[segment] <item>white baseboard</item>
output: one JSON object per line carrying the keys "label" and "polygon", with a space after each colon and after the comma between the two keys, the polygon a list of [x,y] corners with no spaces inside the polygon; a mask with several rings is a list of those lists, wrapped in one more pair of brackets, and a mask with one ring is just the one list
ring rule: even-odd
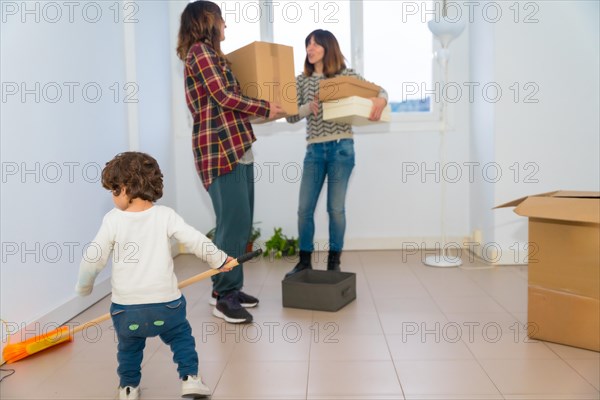
{"label": "white baseboard", "polygon": [[[384,237],[386,238],[353,238],[345,240],[344,249],[348,251],[371,250],[404,250],[411,251],[416,249],[423,250],[433,250],[442,248],[441,239],[432,237],[416,237],[394,238]],[[448,237],[446,241],[446,248],[450,249],[454,248],[463,247],[464,238],[460,237]],[[172,253],[174,257],[180,254],[189,254],[189,251],[181,244],[176,243],[172,245]],[[315,251],[328,251],[327,239],[319,238],[315,240]],[[257,244],[264,247],[264,241],[258,240]]]}
{"label": "white baseboard", "polygon": [[[503,249],[497,244],[486,244],[482,246],[469,236],[461,237],[452,236],[454,237],[447,237],[444,246],[440,237],[401,237],[393,238],[389,237],[373,238],[346,238],[344,246],[345,251],[393,250],[398,251],[405,251],[411,253],[419,251],[432,251],[439,250],[445,247],[449,252],[456,252],[458,248],[469,259],[475,258],[489,266],[516,265],[527,265],[526,260],[518,259],[518,255],[509,249]],[[190,254],[182,244],[174,243],[172,246],[172,253],[174,257],[180,254]],[[315,239],[315,251],[327,251],[327,239],[321,238]],[[264,247],[264,243],[259,239],[258,246]]]}
{"label": "white baseboard", "polygon": [[[344,250],[402,250],[406,251],[421,250],[429,250],[440,249],[444,246],[440,237],[404,237],[398,238],[383,237],[379,238],[345,238]],[[463,247],[463,237],[447,237],[445,247],[448,249]],[[327,239],[317,239],[315,243],[327,243]]]}
{"label": "white baseboard", "polygon": [[[43,315],[31,322],[27,321],[15,323],[10,321],[6,321],[6,325],[2,324],[2,330],[0,346],[0,351],[2,351],[8,340],[8,335],[11,335],[10,342],[20,342],[22,337],[29,339],[35,336],[47,333],[63,325],[74,317],[104,298],[111,293],[111,287],[110,276],[95,285],[92,294],[86,297],[82,297],[74,295],[70,300],[48,313]],[[0,357],[0,366],[6,362]]]}

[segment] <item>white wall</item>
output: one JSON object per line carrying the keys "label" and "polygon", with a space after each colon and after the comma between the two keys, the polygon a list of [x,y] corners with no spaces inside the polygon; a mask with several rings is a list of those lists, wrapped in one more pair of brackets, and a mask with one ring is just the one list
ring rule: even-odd
{"label": "white wall", "polygon": [[154,156],[157,160],[164,175],[164,189],[161,203],[176,206],[176,191],[175,166],[172,127],[171,104],[171,67],[169,55],[175,52],[169,37],[170,29],[168,18],[168,3],[160,1],[155,2],[141,2],[137,17],[140,22],[135,24],[135,35],[136,81],[139,86],[139,117],[140,149]]}
{"label": "white wall", "polygon": [[[532,2],[538,9],[519,3],[521,14],[515,23],[514,7],[509,9],[510,4],[498,3],[503,5],[503,17],[496,23],[479,22],[477,38],[472,36],[473,47],[470,57],[479,74],[476,79],[490,79],[503,89],[502,99],[494,104],[482,102],[475,103],[472,108],[472,119],[477,121],[472,132],[472,145],[475,156],[484,159],[491,157],[501,168],[503,175],[496,183],[479,193],[471,191],[473,229],[484,230],[484,243],[497,243],[501,249],[497,263],[526,263],[527,219],[515,215],[511,209],[494,210],[491,216],[493,223],[491,230],[489,208],[523,196],[562,189],[599,191],[600,187],[599,136],[599,38],[598,3],[585,1]],[[520,87],[519,97],[515,98],[515,82]],[[478,196],[485,203],[485,208],[479,208]],[[526,16],[538,21],[523,23]]]}
{"label": "white wall", "polygon": [[[124,84],[122,26],[105,18],[94,24],[84,21],[79,13],[72,24],[65,15],[63,22],[50,23],[44,20],[40,3],[31,3],[30,11],[37,5],[39,14],[25,14],[21,8],[15,16],[3,14],[1,56],[3,94],[1,128],[2,184],[1,203],[2,225],[2,242],[1,317],[7,321],[20,325],[29,323],[73,299],[78,264],[83,246],[91,241],[100,223],[102,214],[111,207],[111,201],[99,184],[99,173],[105,161],[124,148],[127,142],[125,109],[121,101],[115,102],[110,89],[115,82],[120,85]],[[19,88],[19,94],[7,95],[14,84]],[[72,98],[69,92],[69,85],[74,88]],[[88,84],[89,93],[82,90]],[[32,91],[24,95],[23,88]]]}
{"label": "white wall", "polygon": [[[80,299],[73,293],[83,247],[92,240],[100,225],[103,215],[113,207],[109,193],[101,187],[99,174],[104,164],[116,154],[129,149],[129,143],[139,143],[139,149],[153,154],[161,164],[166,180],[165,203],[173,205],[175,200],[172,142],[170,138],[170,65],[166,55],[171,51],[168,37],[167,4],[160,2],[137,2],[138,9],[124,8],[123,3],[105,2],[78,3],[74,9],[57,2],[2,2],[1,47],[2,92],[1,143],[2,186],[1,195],[1,233],[2,249],[0,317],[9,323],[10,332],[37,321],[29,330],[29,335],[40,334],[61,324],[110,292],[109,270],[103,271],[92,296]],[[129,33],[125,33],[123,20],[125,16],[138,20],[128,25]],[[124,88],[127,83],[135,84],[138,91]],[[126,65],[138,66],[126,73]],[[136,118],[133,125],[128,123],[129,116]]]}

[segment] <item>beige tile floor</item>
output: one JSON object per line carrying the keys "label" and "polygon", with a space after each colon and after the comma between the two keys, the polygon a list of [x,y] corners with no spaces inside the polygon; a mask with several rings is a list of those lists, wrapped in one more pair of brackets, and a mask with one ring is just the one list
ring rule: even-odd
{"label": "beige tile floor", "polygon": [[[358,251],[344,253],[342,268],[357,274],[357,300],[335,313],[281,307],[281,278],[294,265],[292,260],[257,260],[245,265],[245,291],[258,296],[262,303],[252,311],[255,323],[242,326],[229,325],[213,317],[207,301],[210,291],[209,280],[184,289],[200,359],[200,373],[213,391],[212,399],[353,399],[358,400],[381,399],[565,399],[600,399],[600,353],[550,343],[528,340],[525,335],[527,267],[490,267],[465,259],[464,268],[438,269],[424,266],[418,253],[404,257],[397,251]],[[1,368],[12,368],[17,372],[0,383],[0,399],[114,399],[117,383],[114,334],[109,321],[70,342]],[[148,341],[143,359],[142,399],[179,399],[180,384],[168,348],[154,337]],[[177,276],[182,280],[207,268],[204,263],[189,255],[176,257]],[[105,298],[73,320],[82,323],[107,311],[111,300]],[[317,254],[318,268],[324,268],[324,254]]]}

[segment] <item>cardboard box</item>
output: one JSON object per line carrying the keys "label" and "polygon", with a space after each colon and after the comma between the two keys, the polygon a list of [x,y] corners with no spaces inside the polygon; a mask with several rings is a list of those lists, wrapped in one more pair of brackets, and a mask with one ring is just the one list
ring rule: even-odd
{"label": "cardboard box", "polygon": [[379,121],[371,121],[368,119],[374,102],[369,99],[356,96],[350,97],[323,103],[323,119],[334,122],[350,124],[356,126],[361,126],[375,124],[390,121],[391,108],[388,104],[383,111]]}
{"label": "cardboard box", "polygon": [[356,298],[356,275],[352,273],[336,271],[327,271],[310,269],[301,271],[287,278],[282,281],[282,293],[283,307],[317,310],[322,311],[337,311],[352,301]]}
{"label": "cardboard box", "polygon": [[231,63],[231,69],[239,82],[244,95],[280,104],[288,115],[294,115],[298,113],[296,84],[294,71],[293,48],[289,46],[265,42],[256,41],[225,55]]}
{"label": "cardboard box", "polygon": [[319,82],[319,100],[323,102],[330,101],[355,96],[366,98],[377,97],[381,89],[378,85],[362,80],[352,76],[340,76],[334,78],[324,79]]}
{"label": "cardboard box", "polygon": [[557,191],[548,193],[526,197],[501,205],[495,208],[515,206],[515,213],[529,218],[528,310],[528,319],[531,329],[528,335],[532,338],[594,350],[600,352],[600,192]]}
{"label": "cardboard box", "polygon": [[530,285],[528,289],[528,331],[531,338],[597,351],[600,351],[598,334],[599,318],[598,300],[588,297],[575,295],[565,292],[547,289]]}

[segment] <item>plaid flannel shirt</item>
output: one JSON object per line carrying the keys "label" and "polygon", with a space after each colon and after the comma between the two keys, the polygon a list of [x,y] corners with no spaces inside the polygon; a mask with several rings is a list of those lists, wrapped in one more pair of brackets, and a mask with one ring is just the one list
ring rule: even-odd
{"label": "plaid flannel shirt", "polygon": [[249,119],[250,114],[268,118],[270,110],[268,102],[243,96],[238,82],[224,58],[220,57],[211,46],[204,43],[196,43],[189,49],[185,64],[185,73],[186,101],[194,119],[192,142],[196,168],[206,191],[216,177],[231,172],[245,152],[250,148],[252,143],[256,140]]}

